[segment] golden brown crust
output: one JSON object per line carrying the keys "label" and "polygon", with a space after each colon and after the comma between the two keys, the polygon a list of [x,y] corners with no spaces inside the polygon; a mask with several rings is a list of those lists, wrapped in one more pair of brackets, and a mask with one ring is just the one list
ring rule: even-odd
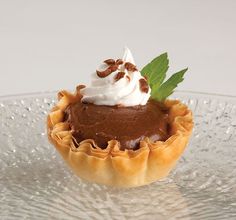
{"label": "golden brown crust", "polygon": [[93,140],[85,140],[80,143],[78,149],[75,146],[69,124],[64,122],[64,111],[69,104],[77,102],[81,100],[80,90],[83,86],[79,86],[74,95],[66,91],[59,92],[58,96],[59,101],[48,116],[47,121],[48,135],[49,139],[76,174],[82,178],[94,182],[119,187],[134,187],[148,184],[155,181],[166,177],[177,161],[183,152],[187,144],[193,128],[193,121],[192,112],[183,104],[179,101],[175,100],[166,100],[165,105],[170,108],[169,114],[171,125],[171,137],[164,142],[160,141],[153,143],[147,138],[140,143],[140,149],[136,150],[127,150],[123,151],[119,150],[119,142],[115,140],[111,140],[105,150],[97,147]]}

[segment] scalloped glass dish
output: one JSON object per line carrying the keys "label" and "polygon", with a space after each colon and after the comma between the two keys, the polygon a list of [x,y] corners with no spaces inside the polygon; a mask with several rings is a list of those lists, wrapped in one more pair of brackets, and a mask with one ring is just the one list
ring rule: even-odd
{"label": "scalloped glass dish", "polygon": [[48,111],[56,103],[56,93],[43,93],[19,96],[0,97],[0,118],[1,122],[0,147],[0,219],[129,219],[212,219],[236,219],[236,97],[221,96],[187,92],[176,92],[173,97],[180,99],[188,105],[194,112],[195,126],[191,141],[184,154],[177,166],[166,179],[147,186],[130,189],[117,189],[85,182],[73,174],[47,139],[45,122]]}

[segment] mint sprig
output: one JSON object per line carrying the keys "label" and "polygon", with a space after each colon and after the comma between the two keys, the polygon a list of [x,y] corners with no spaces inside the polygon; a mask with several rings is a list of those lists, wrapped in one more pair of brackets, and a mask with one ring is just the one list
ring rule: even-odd
{"label": "mint sprig", "polygon": [[164,82],[164,81],[166,77],[166,73],[169,67],[168,53],[164,53],[154,59],[149,63],[141,70],[141,74],[146,77],[150,86],[152,90],[151,97],[156,100],[159,101],[163,101],[174,92],[174,90],[178,85],[178,84],[184,80],[184,77],[183,79],[185,73],[188,69],[187,68],[180,71],[172,75],[169,79]]}
{"label": "mint sprig", "polygon": [[160,86],[164,80],[166,76],[166,73],[169,67],[168,65],[169,63],[168,57],[167,53],[164,53],[154,59],[144,67],[141,71],[142,75],[147,76],[148,82],[151,87],[156,86]]}

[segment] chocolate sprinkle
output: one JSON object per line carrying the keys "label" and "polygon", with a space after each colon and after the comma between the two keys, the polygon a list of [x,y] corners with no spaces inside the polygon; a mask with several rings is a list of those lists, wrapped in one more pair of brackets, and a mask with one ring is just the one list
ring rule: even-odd
{"label": "chocolate sprinkle", "polygon": [[126,76],[127,80],[130,81],[130,79],[131,81],[130,76]]}
{"label": "chocolate sprinkle", "polygon": [[148,93],[149,89],[149,88],[148,84],[146,80],[142,78],[142,79],[139,80],[140,86],[140,90],[145,93]]}
{"label": "chocolate sprinkle", "polygon": [[137,71],[137,69],[135,65],[129,62],[126,62],[125,65],[124,65],[127,70],[133,72]]}
{"label": "chocolate sprinkle", "polygon": [[100,71],[96,70],[97,74],[100,78],[104,78],[111,74],[112,73],[111,69],[107,68],[109,69],[107,69],[104,71]]}
{"label": "chocolate sprinkle", "polygon": [[118,65],[114,64],[116,65],[111,65],[108,69],[112,70],[111,71],[111,72],[115,72],[118,68]]}
{"label": "chocolate sprinkle", "polygon": [[123,72],[118,72],[116,76],[115,77],[115,81],[117,81],[124,77],[125,75],[125,73]]}
{"label": "chocolate sprinkle", "polygon": [[111,74],[111,73],[116,71],[118,69],[118,65],[117,64],[113,64],[109,66],[106,70],[102,71],[100,71],[96,70],[97,74],[100,78],[104,78]]}
{"label": "chocolate sprinkle", "polygon": [[[111,74],[113,72],[117,71],[120,64],[121,66],[124,63],[122,59],[117,59],[116,61],[113,59],[108,59],[102,62],[106,63],[108,66],[108,68],[106,70],[102,71],[96,70],[97,74],[100,78],[104,78]],[[137,71],[137,69],[135,65],[129,62],[126,62],[124,66],[126,70],[133,72]],[[123,78],[125,74],[123,75],[122,73],[122,75],[118,73],[115,79],[117,78],[116,82],[117,81],[120,79],[119,77]],[[130,77],[129,80],[130,82]]]}
{"label": "chocolate sprinkle", "polygon": [[103,62],[106,63],[108,65],[114,65],[116,63],[114,59],[108,59]]}
{"label": "chocolate sprinkle", "polygon": [[122,65],[123,64],[123,60],[121,59],[117,59],[116,62],[117,65]]}

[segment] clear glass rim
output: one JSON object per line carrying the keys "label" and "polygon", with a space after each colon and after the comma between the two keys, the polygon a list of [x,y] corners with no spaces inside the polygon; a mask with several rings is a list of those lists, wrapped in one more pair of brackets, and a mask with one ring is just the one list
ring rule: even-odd
{"label": "clear glass rim", "polygon": [[[209,96],[217,98],[227,99],[231,99],[236,101],[236,95],[231,95],[212,93],[200,92],[196,91],[184,90],[176,90],[173,95],[181,95],[202,96]],[[15,99],[31,97],[42,97],[46,95],[53,95],[57,94],[58,91],[61,91],[59,90],[57,91],[47,91],[28,93],[23,93],[6,95],[0,96],[0,100],[11,99],[15,98]]]}

